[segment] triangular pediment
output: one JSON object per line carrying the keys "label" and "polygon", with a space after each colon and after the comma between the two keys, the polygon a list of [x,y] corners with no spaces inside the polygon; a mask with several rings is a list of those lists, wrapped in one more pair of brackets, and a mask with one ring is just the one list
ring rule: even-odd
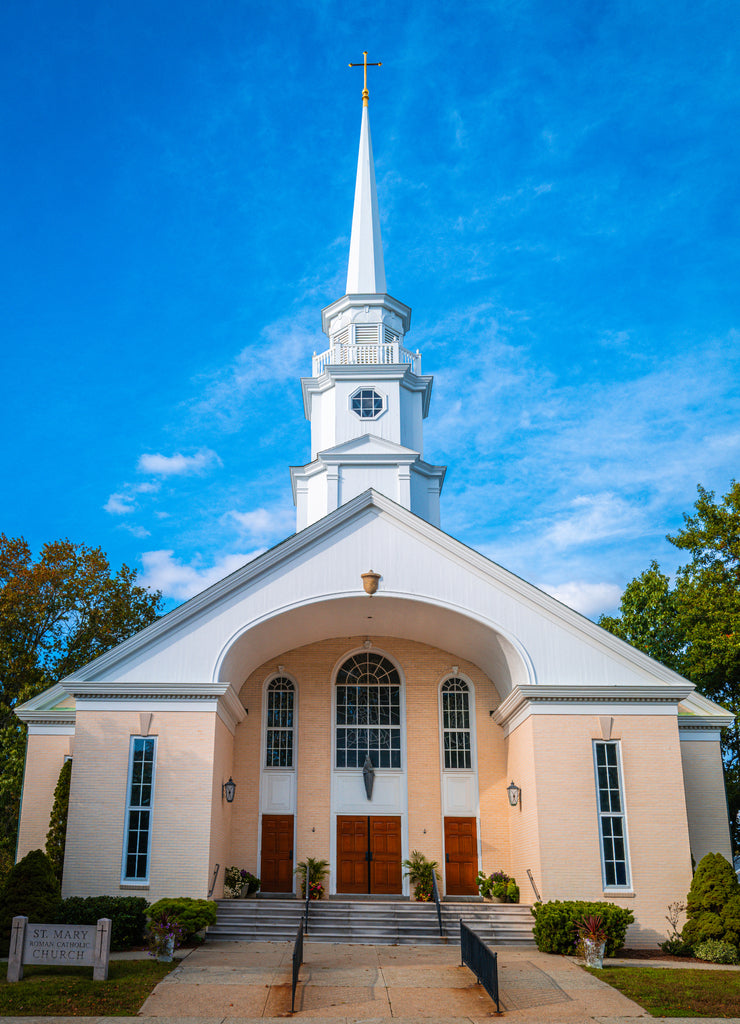
{"label": "triangular pediment", "polygon": [[[476,663],[492,679],[503,698],[516,687],[592,692],[637,694],[663,687],[689,694],[691,684],[543,592],[373,490],[368,490],[231,574],[63,682],[65,691],[75,693],[74,682],[101,682],[101,694],[115,680],[148,691],[155,687],[189,688],[228,681],[238,689],[247,673],[287,649],[330,637],[366,634],[371,609],[374,636],[401,636],[440,647]],[[378,593],[370,599],[362,589],[361,574],[371,569],[382,574]],[[240,643],[239,679],[229,654]],[[704,711],[716,706],[706,701]]]}
{"label": "triangular pediment", "polygon": [[323,460],[342,458],[353,455],[371,456],[375,455],[409,461],[420,458],[419,453],[400,444],[374,434],[365,434],[346,441],[329,449],[319,452],[317,458]]}

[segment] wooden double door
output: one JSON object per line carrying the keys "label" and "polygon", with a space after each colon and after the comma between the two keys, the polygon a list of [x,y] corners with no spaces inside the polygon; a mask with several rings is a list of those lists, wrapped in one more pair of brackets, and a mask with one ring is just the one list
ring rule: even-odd
{"label": "wooden double door", "polygon": [[469,817],[445,817],[444,822],[445,844],[445,878],[447,895],[476,895],[478,891],[476,880],[478,868],[477,834],[476,819]]}
{"label": "wooden double door", "polygon": [[401,838],[401,818],[397,816],[338,816],[337,821],[337,892],[343,894],[372,894],[394,895],[402,893]]}
{"label": "wooden double door", "polygon": [[293,815],[262,815],[261,891],[275,893],[293,893],[293,854],[294,820]]}

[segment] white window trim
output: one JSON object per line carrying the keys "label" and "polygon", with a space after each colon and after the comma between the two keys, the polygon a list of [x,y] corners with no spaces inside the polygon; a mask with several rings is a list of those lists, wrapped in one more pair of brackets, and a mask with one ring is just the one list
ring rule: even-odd
{"label": "white window trim", "polygon": [[[475,689],[474,685],[468,676],[458,671],[446,673],[438,683],[438,714],[439,732],[440,766],[443,773],[452,775],[457,774],[472,775],[477,773],[477,740],[475,701]],[[471,768],[448,768],[445,764],[443,690],[444,685],[452,679],[458,679],[465,683],[468,689],[468,704]]]}
{"label": "white window trim", "polygon": [[[157,756],[158,745],[156,736],[131,735],[130,740],[126,792],[123,845],[121,867],[121,885],[129,887],[134,886],[139,887],[148,886],[151,870],[152,842],[154,815]],[[130,802],[134,751],[135,741],[141,739],[151,739],[154,743],[151,790],[152,796],[150,806],[145,809],[149,811],[149,826],[147,844],[147,869],[146,878],[135,878],[127,876],[126,869],[128,846],[130,812],[133,808]]]}
{"label": "white window trim", "polygon": [[[626,806],[626,799],[621,752],[621,742],[617,740],[593,740],[592,749],[596,803],[596,809],[598,818],[599,844],[603,890],[606,894],[610,892],[619,893],[632,892],[632,873],[631,868],[629,834]],[[606,871],[604,849],[603,821],[605,817],[621,817],[623,825],[623,832],[625,851],[626,882],[622,885],[614,884],[608,885],[606,879]],[[619,782],[620,801],[622,809],[620,816],[610,812],[602,812],[600,800],[597,757],[596,753],[598,745],[615,747]]]}
{"label": "white window trim", "polygon": [[[291,673],[277,671],[271,674],[265,681],[263,685],[262,716],[261,745],[261,772],[274,772],[283,773],[296,771],[298,754],[298,735],[299,689],[296,679]],[[285,679],[292,683],[294,690],[293,713],[293,763],[291,767],[281,766],[270,766],[266,765],[267,749],[268,714],[269,690],[270,684],[277,679]]]}
{"label": "white window trim", "polygon": [[[376,422],[387,412],[388,402],[387,395],[373,384],[364,384],[354,390],[348,397],[348,411],[361,422]],[[371,417],[363,417],[353,409],[353,400],[362,390],[372,390],[382,399],[382,407],[380,411]]]}

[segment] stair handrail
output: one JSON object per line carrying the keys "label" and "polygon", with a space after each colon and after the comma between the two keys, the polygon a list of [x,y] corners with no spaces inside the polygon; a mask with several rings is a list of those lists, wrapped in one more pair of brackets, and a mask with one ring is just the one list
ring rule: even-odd
{"label": "stair handrail", "polygon": [[309,928],[309,919],[310,897],[310,887],[307,880],[306,889],[305,907],[304,914],[304,919],[303,930],[307,935]]}
{"label": "stair handrail", "polygon": [[441,906],[438,885],[437,886],[436,870],[432,869],[433,896],[436,906],[440,936],[444,936],[441,911]]}
{"label": "stair handrail", "polygon": [[536,885],[532,874],[531,869],[527,868],[527,873],[529,880],[531,884],[536,897],[537,902],[542,902],[541,897]]}
{"label": "stair handrail", "polygon": [[220,863],[216,863],[212,882],[207,895],[207,898],[210,898],[215,888],[216,882],[220,868]]}

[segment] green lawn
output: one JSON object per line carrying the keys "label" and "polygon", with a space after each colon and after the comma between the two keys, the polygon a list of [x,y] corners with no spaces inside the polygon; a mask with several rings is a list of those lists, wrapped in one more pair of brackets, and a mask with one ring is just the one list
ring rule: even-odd
{"label": "green lawn", "polygon": [[653,1016],[678,1017],[740,1017],[740,971],[706,970],[685,968],[614,967],[599,970],[589,969],[589,973],[614,987],[639,1004]]}
{"label": "green lawn", "polygon": [[24,978],[19,982],[10,985],[3,976],[0,982],[0,1016],[134,1016],[157,983],[178,965],[177,961],[167,964],[149,960],[110,961],[108,981],[92,981],[92,967],[54,967],[24,966]]}

